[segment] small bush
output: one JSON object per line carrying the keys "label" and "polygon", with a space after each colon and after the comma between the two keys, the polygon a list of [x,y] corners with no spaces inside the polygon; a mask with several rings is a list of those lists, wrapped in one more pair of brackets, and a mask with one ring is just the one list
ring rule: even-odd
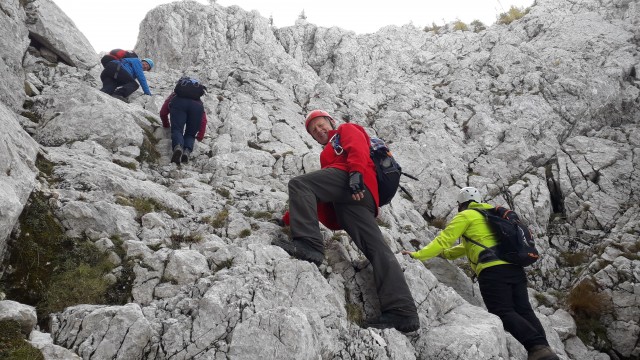
{"label": "small bush", "polygon": [[454,31],[469,31],[469,28],[467,24],[459,20],[458,20],[454,22],[453,27]]}
{"label": "small bush", "polygon": [[473,29],[474,32],[478,33],[478,32],[486,30],[486,28],[485,24],[481,22],[482,21],[476,19],[471,22],[470,25]]}
{"label": "small bush", "polygon": [[43,155],[39,154],[36,157],[36,162],[35,164],[38,169],[41,173],[45,175],[45,177],[49,178],[53,175],[53,171],[56,164],[46,159]]}
{"label": "small bush", "polygon": [[227,268],[231,268],[233,264],[233,258],[230,258],[219,263],[214,270],[214,272],[217,272],[223,269]]}
{"label": "small bush", "polygon": [[376,223],[381,227],[390,228],[390,224],[386,222],[380,218],[376,218]]}
{"label": "small bush", "polygon": [[249,229],[243,229],[239,234],[239,236],[240,238],[244,238],[250,236],[252,233],[253,232]]}
{"label": "small bush", "polygon": [[364,317],[362,309],[356,304],[350,303],[346,303],[345,305],[345,309],[347,313],[347,319],[351,322],[359,326],[361,326],[362,325],[364,321]]}
{"label": "small bush", "polygon": [[148,198],[130,198],[118,196],[115,202],[120,205],[133,207],[136,211],[138,220],[144,215],[153,212],[163,211],[173,218],[181,217],[179,213],[165,206],[154,199]]}
{"label": "small bush", "polygon": [[177,234],[171,234],[170,239],[175,242],[182,243],[198,243],[202,241],[203,240],[203,236],[199,234],[187,234],[179,233]]}
{"label": "small bush", "polygon": [[599,318],[608,308],[609,304],[607,296],[597,291],[597,287],[594,282],[585,280],[576,285],[570,292],[567,300],[570,309],[574,314],[594,318]]}
{"label": "small bush", "polygon": [[224,210],[220,211],[214,218],[208,217],[202,219],[209,223],[212,227],[217,228],[222,228],[225,226],[229,215],[228,210]]}
{"label": "small bush", "polygon": [[432,24],[432,26],[425,26],[425,28],[423,30],[426,32],[432,32],[438,35],[442,27],[437,25],[434,21]]}
{"label": "small bush", "polygon": [[589,258],[589,254],[583,251],[579,251],[577,252],[562,252],[561,256],[567,266],[573,267],[584,264]]}
{"label": "small bush", "polygon": [[271,219],[272,215],[272,213],[267,211],[247,211],[246,213],[245,211],[245,216],[251,217],[256,219],[267,220]]}
{"label": "small bush", "polygon": [[528,12],[530,8],[526,8],[511,6],[509,10],[506,12],[499,14],[498,18],[497,23],[507,25],[525,16]]}
{"label": "small bush", "polygon": [[144,129],[145,137],[144,135],[143,143],[140,148],[140,155],[136,159],[138,162],[155,163],[160,159],[161,155],[154,146],[159,142],[149,130]]}
{"label": "small bush", "polygon": [[224,188],[219,188],[215,190],[217,191],[216,192],[225,198],[229,199],[230,197],[230,191],[228,189]]}

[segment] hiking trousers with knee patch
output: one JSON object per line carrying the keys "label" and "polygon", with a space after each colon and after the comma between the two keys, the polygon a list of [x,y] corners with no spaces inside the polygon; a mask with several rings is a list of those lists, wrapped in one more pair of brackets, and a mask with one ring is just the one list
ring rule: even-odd
{"label": "hiking trousers with knee patch", "polygon": [[359,201],[352,200],[348,185],[348,172],[333,168],[326,168],[290,179],[289,184],[289,210],[292,239],[304,241],[314,249],[324,254],[323,240],[319,227],[317,202],[332,203],[339,223],[370,262],[373,270],[375,284],[380,304],[380,311],[405,316],[417,316],[417,309],[401,268],[393,253],[384,239],[375,219],[376,204],[368,188],[365,194],[365,198]]}

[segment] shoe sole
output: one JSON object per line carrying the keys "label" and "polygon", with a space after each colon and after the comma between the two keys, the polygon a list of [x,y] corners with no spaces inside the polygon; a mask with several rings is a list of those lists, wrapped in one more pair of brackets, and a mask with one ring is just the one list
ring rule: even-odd
{"label": "shoe sole", "polygon": [[171,162],[175,163],[179,165],[180,165],[181,161],[182,153],[183,152],[179,150],[175,150],[173,153],[171,160]]}
{"label": "shoe sole", "polygon": [[295,245],[289,242],[275,241],[271,244],[281,248],[291,256],[297,259],[307,261],[313,263],[317,266],[321,265],[324,259],[323,255],[320,259],[320,256],[314,257],[316,256],[310,256],[303,254],[298,253],[296,249]]}

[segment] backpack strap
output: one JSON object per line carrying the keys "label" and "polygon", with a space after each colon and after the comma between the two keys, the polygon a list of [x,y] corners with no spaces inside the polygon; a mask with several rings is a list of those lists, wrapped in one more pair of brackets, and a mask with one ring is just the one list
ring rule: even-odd
{"label": "backpack strap", "polygon": [[[484,263],[492,261],[500,260],[494,247],[488,247],[476,241],[465,236],[462,237],[466,240],[470,242],[475,245],[479,246],[485,249],[479,254],[478,259],[478,263]],[[474,210],[482,214],[486,221],[487,216],[486,212],[480,209],[473,208],[469,210]]]}
{"label": "backpack strap", "polygon": [[330,142],[335,153],[335,154],[339,156],[339,155],[343,154],[344,150],[340,144],[340,138],[339,134],[336,133],[329,141]]}
{"label": "backpack strap", "polygon": [[118,64],[113,76],[114,80],[117,80],[118,76],[119,73],[122,67],[122,62],[118,60],[112,60],[114,61],[118,61]]}

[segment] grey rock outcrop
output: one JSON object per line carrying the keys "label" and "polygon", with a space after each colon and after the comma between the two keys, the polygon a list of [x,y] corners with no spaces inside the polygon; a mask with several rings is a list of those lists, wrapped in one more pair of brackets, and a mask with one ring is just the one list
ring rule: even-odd
{"label": "grey rock outcrop", "polygon": [[0,102],[0,126],[3,130],[0,134],[0,183],[0,196],[3,200],[0,206],[0,258],[4,256],[6,248],[6,240],[9,235],[22,211],[35,184],[36,175],[39,170],[35,167],[39,146],[20,126],[18,116]]}
{"label": "grey rock outcrop", "polygon": [[[482,305],[477,288],[464,272],[464,262],[431,261],[427,266],[397,255],[419,309],[422,329],[407,336],[394,330],[361,329],[362,319],[380,313],[370,265],[344,232],[323,230],[327,260],[319,267],[292,258],[270,242],[287,234],[267,219],[281,215],[286,207],[288,178],[319,168],[319,148],[303,127],[304,113],[315,108],[327,109],[338,120],[362,124],[370,133],[387,139],[405,171],[421,179],[405,183],[414,200],[399,195],[380,211],[379,225],[393,252],[425,246],[455,213],[454,192],[466,185],[479,187],[489,202],[513,207],[535,233],[543,258],[531,268],[531,299],[553,348],[562,359],[609,359],[601,350],[630,359],[638,355],[640,262],[639,154],[640,84],[632,74],[638,63],[638,1],[538,1],[523,19],[475,33],[449,30],[439,35],[410,26],[382,28],[379,32],[360,36],[337,28],[325,29],[301,20],[293,27],[275,29],[257,13],[187,0],[159,6],[146,16],[135,52],[156,59],[157,69],[147,75],[154,97],[132,95],[129,105],[98,92],[99,78],[91,55],[65,59],[66,43],[76,40],[77,30],[55,10],[50,20],[41,9],[52,4],[45,0],[29,1],[24,19],[0,12],[1,26],[34,20],[62,29],[70,25],[72,37],[45,31],[50,50],[63,61],[52,64],[39,49],[30,49],[12,76],[29,80],[30,111],[38,122],[19,121],[40,145],[52,171],[36,184],[69,239],[91,240],[113,265],[103,277],[128,291],[118,304],[76,304],[52,315],[50,329],[53,345],[40,333],[32,333],[43,352],[67,349],[85,359],[252,359],[257,357],[291,359],[375,358],[380,359],[526,359],[526,351]],[[180,74],[192,74],[207,84],[210,94],[203,99],[208,116],[207,136],[197,146],[188,165],[170,165],[170,137],[156,115]],[[606,331],[582,328],[580,303],[568,304],[573,289],[583,282],[593,284],[603,307],[595,322]],[[26,158],[35,158],[36,145],[17,160],[27,177],[13,217],[1,226],[8,235],[34,183],[35,171]],[[12,120],[4,126],[18,143],[36,144]],[[93,52],[79,40],[80,54]],[[12,105],[0,106],[13,120]],[[21,9],[14,1],[1,7]],[[4,96],[3,102],[21,102]]]}
{"label": "grey rock outcrop", "polygon": [[0,51],[2,55],[0,58],[0,71],[4,74],[0,80],[0,100],[8,107],[15,110],[21,108],[24,98],[24,71],[22,67],[22,60],[25,52],[29,44],[28,31],[25,22],[26,17],[23,9],[20,7],[19,0],[5,0],[0,5],[0,10],[3,14],[0,18],[0,31],[3,35],[0,39]]}
{"label": "grey rock outcrop", "polygon": [[51,0],[25,0],[25,11],[27,19],[27,25],[30,37],[43,46],[44,51],[52,54],[49,57],[43,54],[43,57],[52,62],[56,62],[56,58],[60,59],[68,65],[85,69],[89,69],[99,64],[96,52],[86,38],[75,26],[71,19]]}
{"label": "grey rock outcrop", "polygon": [[18,322],[23,333],[26,334],[30,334],[36,324],[37,319],[35,307],[22,304],[9,300],[2,300],[0,303],[0,321],[12,320]]}

